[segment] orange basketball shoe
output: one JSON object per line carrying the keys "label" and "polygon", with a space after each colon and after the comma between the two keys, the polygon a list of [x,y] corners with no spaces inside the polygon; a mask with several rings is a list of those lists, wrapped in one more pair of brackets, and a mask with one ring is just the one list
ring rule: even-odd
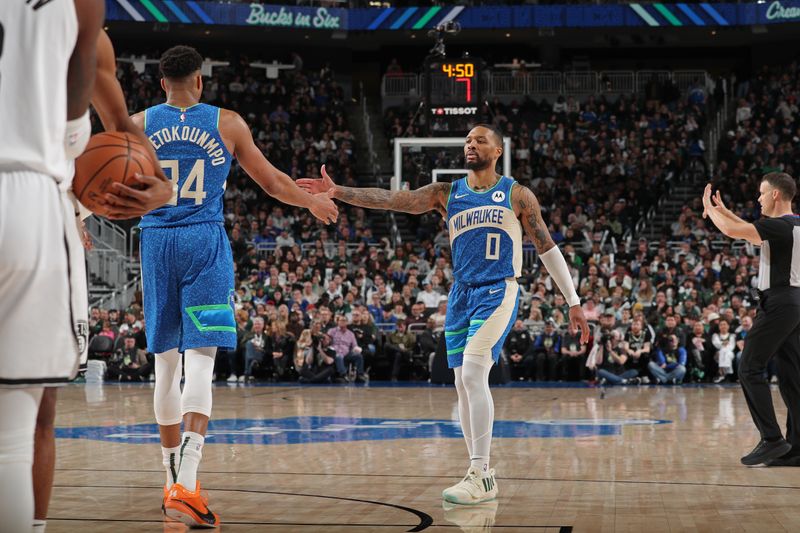
{"label": "orange basketball shoe", "polygon": [[173,484],[168,493],[164,504],[166,516],[170,518],[181,522],[190,527],[211,528],[218,527],[220,523],[219,517],[208,508],[208,498],[201,490],[199,481],[197,481],[194,493],[190,491],[179,483]]}

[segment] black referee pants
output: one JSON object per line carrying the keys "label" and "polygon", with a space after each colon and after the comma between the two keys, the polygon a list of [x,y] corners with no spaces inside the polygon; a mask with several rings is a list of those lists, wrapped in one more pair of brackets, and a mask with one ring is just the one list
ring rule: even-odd
{"label": "black referee pants", "polygon": [[746,338],[739,369],[739,377],[752,418],[763,439],[776,439],[782,436],[781,429],[777,421],[773,404],[771,391],[766,376],[766,365],[774,355],[776,359],[780,393],[788,409],[786,439],[800,451],[800,303],[788,294],[776,295],[762,296],[754,323]]}

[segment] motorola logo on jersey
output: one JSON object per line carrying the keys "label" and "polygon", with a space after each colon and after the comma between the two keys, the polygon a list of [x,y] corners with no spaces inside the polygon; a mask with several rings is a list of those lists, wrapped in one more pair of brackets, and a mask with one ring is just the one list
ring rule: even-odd
{"label": "motorola logo on jersey", "polygon": [[497,203],[502,202],[505,200],[505,193],[502,191],[495,191],[492,195],[492,200]]}
{"label": "motorola logo on jersey", "polygon": [[[271,445],[361,441],[440,438],[445,439],[463,439],[459,423],[452,420],[329,417],[305,416],[273,419],[223,419],[209,421],[206,444],[254,444]],[[549,420],[498,420],[494,422],[493,437],[498,438],[582,438],[596,436],[612,436],[621,434],[622,426],[660,425],[670,422],[666,420],[650,419],[565,419]],[[56,437],[131,443],[150,444],[159,442],[159,433],[157,424],[135,424],[135,425],[56,428]]]}

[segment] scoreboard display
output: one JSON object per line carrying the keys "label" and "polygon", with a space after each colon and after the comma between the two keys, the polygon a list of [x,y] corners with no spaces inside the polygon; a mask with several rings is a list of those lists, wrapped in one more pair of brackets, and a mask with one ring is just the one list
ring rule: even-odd
{"label": "scoreboard display", "polygon": [[481,60],[473,58],[451,59],[437,57],[427,59],[424,67],[426,87],[425,91],[427,108],[430,118],[437,119],[453,117],[467,117],[476,115],[482,103],[482,80],[485,69],[485,63]]}

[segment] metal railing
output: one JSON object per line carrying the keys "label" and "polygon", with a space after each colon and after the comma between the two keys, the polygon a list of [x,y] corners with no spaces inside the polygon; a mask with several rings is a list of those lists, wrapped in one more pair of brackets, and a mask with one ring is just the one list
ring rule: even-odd
{"label": "metal railing", "polygon": [[554,71],[539,71],[527,75],[529,91],[535,94],[561,94],[564,92],[563,87],[563,73]]}
{"label": "metal railing", "polygon": [[[645,70],[637,72],[629,71],[570,71],[566,72],[552,71],[540,71],[525,73],[496,72],[487,74],[485,86],[488,96],[560,95],[571,96],[604,93],[629,94],[644,92],[649,83],[654,80],[659,83],[671,81],[682,91],[686,91],[696,83],[700,83],[706,90],[713,85],[705,70],[694,70],[669,71],[665,70]],[[416,74],[383,76],[381,94],[385,97],[421,97],[424,89],[424,76]]]}
{"label": "metal railing", "polygon": [[385,75],[382,81],[381,94],[385,96],[387,95],[398,96],[421,96],[421,79],[419,75],[415,74],[401,74],[399,75]]}
{"label": "metal railing", "polygon": [[598,75],[600,83],[600,91],[604,93],[631,94],[636,91],[636,81],[635,72],[631,71],[600,71]]}
{"label": "metal railing", "polygon": [[491,85],[490,94],[498,96],[520,94],[526,91],[527,77],[523,75],[516,75],[512,73],[495,73],[490,78],[490,83]]}
{"label": "metal railing", "polygon": [[122,309],[129,305],[133,300],[133,296],[137,291],[141,290],[141,276],[138,276],[127,283],[120,288],[111,289],[109,293],[94,300],[90,301],[89,306],[94,307],[114,309]]}
{"label": "metal railing", "polygon": [[121,254],[126,254],[131,255],[126,232],[116,225],[103,218],[93,215],[84,220],[88,231],[92,234],[96,241],[100,241],[110,248],[117,250]]}
{"label": "metal railing", "polygon": [[586,72],[579,71],[577,72],[565,72],[563,76],[564,82],[564,89],[566,93],[575,95],[594,94],[598,92],[599,76],[597,72],[585,71]]}

